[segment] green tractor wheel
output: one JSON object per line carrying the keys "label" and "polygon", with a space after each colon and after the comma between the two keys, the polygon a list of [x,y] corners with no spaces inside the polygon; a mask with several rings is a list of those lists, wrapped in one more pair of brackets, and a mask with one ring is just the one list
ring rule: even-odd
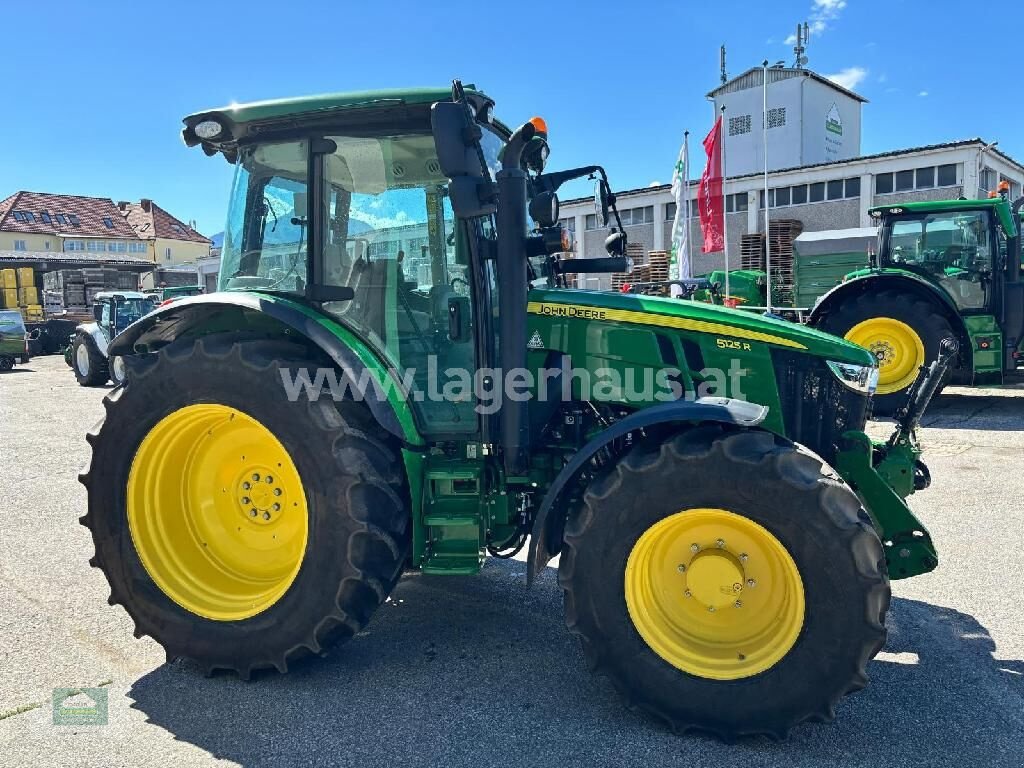
{"label": "green tractor wheel", "polygon": [[881,542],[851,488],[823,473],[820,459],[769,432],[698,427],[661,443],[642,444],[587,490],[581,507],[568,521],[559,572],[569,628],[580,637],[590,668],[608,677],[633,706],[656,716],[678,731],[705,730],[726,738],[758,734],[783,738],[792,727],[808,719],[830,720],[840,697],[867,684],[865,665],[884,646],[884,621],[890,594]]}
{"label": "green tractor wheel", "polygon": [[102,425],[88,437],[93,449],[91,465],[81,478],[88,491],[88,513],[81,522],[91,530],[97,554],[90,563],[103,571],[111,586],[110,603],[121,603],[136,623],[136,636],[149,635],[164,647],[169,659],[180,656],[196,659],[206,670],[227,669],[246,677],[261,667],[287,671],[289,663],[358,632],[391,591],[403,570],[410,544],[408,497],[399,454],[381,439],[364,405],[325,398],[288,400],[280,371],[322,366],[299,345],[275,341],[237,341],[226,335],[176,343],[154,355],[124,358],[131,376],[104,401],[115,431]]}
{"label": "green tractor wheel", "polygon": [[888,290],[876,294],[865,293],[846,301],[826,317],[820,328],[868,349],[876,358],[879,366],[879,379],[874,401],[874,415],[891,416],[906,402],[908,391],[916,378],[921,367],[937,359],[942,340],[955,337],[947,319],[941,315],[932,303],[898,291]]}

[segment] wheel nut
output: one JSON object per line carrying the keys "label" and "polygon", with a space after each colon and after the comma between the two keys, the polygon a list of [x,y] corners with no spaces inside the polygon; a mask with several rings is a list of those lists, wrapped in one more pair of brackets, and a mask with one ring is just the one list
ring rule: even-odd
{"label": "wheel nut", "polygon": [[265,479],[265,481],[269,484],[273,483],[273,477],[268,475]]}
{"label": "wheel nut", "polygon": [[747,580],[747,586],[751,588],[757,587],[756,586],[756,581],[752,578]]}
{"label": "wheel nut", "polygon": [[275,502],[272,506],[272,510],[275,511],[279,511],[280,509],[280,504],[276,503]]}
{"label": "wheel nut", "polygon": [[713,605],[708,607],[708,611],[711,612],[715,612],[716,608]]}
{"label": "wheel nut", "polygon": [[257,472],[252,475],[252,480],[256,482],[260,481],[260,476]]}
{"label": "wheel nut", "polygon": [[246,505],[250,504],[250,500],[251,501],[249,497],[243,497],[241,501],[242,501],[242,504]]}
{"label": "wheel nut", "polygon": [[690,590],[685,590],[684,595],[686,598],[690,598],[692,595]]}
{"label": "wheel nut", "polygon": [[691,552],[695,553],[699,552],[700,548],[700,545],[696,543],[692,543],[690,548]]}
{"label": "wheel nut", "polygon": [[737,608],[741,608],[742,606],[742,602],[741,600],[737,600],[734,602],[734,606]]}
{"label": "wheel nut", "polygon": [[686,568],[685,564],[679,564],[676,569],[680,572],[685,572]]}
{"label": "wheel nut", "polygon": [[269,521],[271,518],[270,512],[264,512],[263,515],[263,519]]}
{"label": "wheel nut", "polygon": [[746,562],[749,556],[745,553],[740,553],[739,558],[741,562]]}
{"label": "wheel nut", "polygon": [[242,483],[242,486],[243,490],[248,490],[252,487],[251,486],[250,482],[246,481]]}
{"label": "wheel nut", "polygon": [[725,546],[725,541],[722,539],[717,539],[716,542],[716,547],[720,549],[724,548]]}
{"label": "wheel nut", "polygon": [[275,496],[281,496],[283,492],[280,488],[275,488],[273,492]]}
{"label": "wheel nut", "polygon": [[253,507],[250,511],[250,516],[252,517],[256,517],[258,513],[256,509]]}

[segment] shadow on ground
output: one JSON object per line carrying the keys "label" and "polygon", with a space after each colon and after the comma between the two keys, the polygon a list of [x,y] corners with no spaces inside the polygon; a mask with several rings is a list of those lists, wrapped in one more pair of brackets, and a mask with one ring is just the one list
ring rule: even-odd
{"label": "shadow on ground", "polygon": [[967,429],[977,431],[1019,431],[1024,423],[1024,398],[1011,396],[1008,391],[1006,395],[994,394],[943,394],[933,400],[922,420],[922,427],[938,429]]}
{"label": "shadow on ground", "polygon": [[624,708],[609,684],[588,674],[575,641],[564,628],[560,595],[551,570],[530,590],[525,589],[523,563],[489,561],[481,576],[469,578],[408,577],[363,633],[327,658],[312,660],[285,676],[271,674],[247,684],[230,675],[206,679],[192,663],[178,662],[158,668],[135,682],[128,695],[151,722],[218,757],[244,764],[433,765],[783,765],[1020,765],[1020,745],[1024,732],[1024,663],[993,660],[994,643],[984,628],[966,614],[916,601],[895,598],[889,616],[890,638],[882,657],[870,664],[871,686],[843,700],[835,724],[803,724],[785,744],[753,739],[729,746],[702,736],[678,737]]}

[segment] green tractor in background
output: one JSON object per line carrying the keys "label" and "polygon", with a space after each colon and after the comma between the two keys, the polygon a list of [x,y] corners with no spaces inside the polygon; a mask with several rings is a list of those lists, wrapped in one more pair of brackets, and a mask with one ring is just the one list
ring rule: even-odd
{"label": "green tractor in background", "polygon": [[944,338],[957,338],[960,347],[946,379],[953,383],[971,385],[999,385],[1016,374],[1024,335],[1024,285],[1019,248],[1022,198],[1011,205],[1004,196],[990,199],[908,203],[872,208],[870,214],[880,223],[879,248],[876,264],[847,274],[844,282],[824,295],[807,321],[813,326],[843,337],[869,350],[878,360],[880,372],[874,413],[891,416],[901,406],[921,367],[937,358]]}
{"label": "green tractor in background", "polygon": [[890,581],[936,568],[936,550],[905,498],[929,484],[913,429],[943,375],[943,359],[918,379],[890,441],[874,444],[864,432],[877,374],[876,359],[861,347],[814,329],[707,304],[564,288],[566,272],[624,271],[625,238],[619,225],[607,237],[608,258],[561,261],[566,235],[558,225],[558,187],[573,178],[597,177],[604,224],[619,214],[599,165],[546,174],[547,127],[536,118],[512,130],[494,117],[492,99],[456,82],[453,88],[343,94],[235,105],[186,117],[184,141],[236,165],[218,292],[167,304],[123,331],[109,347],[126,362],[127,380],[105,398],[106,418],[88,437],[93,459],[83,474],[95,557],[117,603],[173,657],[191,657],[207,670],[280,671],[361,631],[407,569],[440,577],[477,573],[488,555],[507,558],[526,548],[528,583],[556,556],[567,621],[592,668],[608,676],[632,704],[682,730],[783,736],[799,722],[832,718],[839,698],[866,685],[866,663],[884,646]]}

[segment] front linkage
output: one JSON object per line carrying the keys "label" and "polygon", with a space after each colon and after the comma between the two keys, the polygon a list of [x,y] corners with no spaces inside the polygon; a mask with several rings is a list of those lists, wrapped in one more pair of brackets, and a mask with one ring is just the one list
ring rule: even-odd
{"label": "front linkage", "polygon": [[836,469],[861,499],[869,513],[883,543],[890,578],[895,580],[914,576],[934,570],[938,563],[937,554],[928,531],[907,506],[905,498],[917,490],[922,490],[930,485],[930,475],[926,466],[920,459],[921,453],[916,431],[925,410],[944,379],[956,355],[958,346],[954,339],[946,339],[941,346],[939,358],[929,366],[922,366],[908,396],[906,404],[896,413],[897,427],[887,442],[879,444],[862,431],[846,432],[836,458]]}

